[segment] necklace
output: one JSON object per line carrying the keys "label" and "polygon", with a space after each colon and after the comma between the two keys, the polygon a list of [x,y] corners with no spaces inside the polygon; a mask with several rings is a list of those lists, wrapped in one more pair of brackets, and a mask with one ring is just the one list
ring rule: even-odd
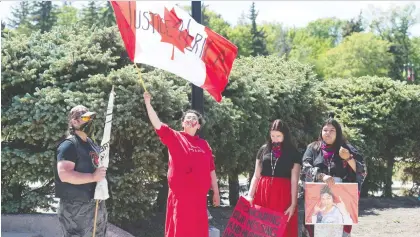
{"label": "necklace", "polygon": [[331,175],[331,171],[332,161],[334,157],[334,153],[329,159],[326,159],[326,161],[328,169],[328,175]]}
{"label": "necklace", "polygon": [[272,175],[271,179],[271,183],[272,183],[274,176],[275,169],[277,164],[277,160],[278,162],[279,158],[277,158],[273,166],[273,155],[271,151],[271,160],[270,158],[271,163]]}

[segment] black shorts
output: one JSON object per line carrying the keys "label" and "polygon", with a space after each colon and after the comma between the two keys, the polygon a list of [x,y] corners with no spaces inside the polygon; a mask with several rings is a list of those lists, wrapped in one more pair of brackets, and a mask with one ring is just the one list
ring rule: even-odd
{"label": "black shorts", "polygon": [[[57,211],[61,228],[63,233],[63,237],[92,237],[94,225],[94,221],[96,204],[96,200],[86,201],[85,202],[79,201],[60,200],[58,211]],[[100,200],[98,206],[98,211],[96,223],[96,237],[105,237],[107,229],[107,222],[108,216],[106,208],[105,201]]]}

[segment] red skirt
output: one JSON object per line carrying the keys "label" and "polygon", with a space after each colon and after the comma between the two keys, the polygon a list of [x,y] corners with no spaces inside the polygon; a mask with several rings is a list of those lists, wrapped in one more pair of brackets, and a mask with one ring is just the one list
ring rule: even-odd
{"label": "red skirt", "polygon": [[[262,176],[259,181],[257,187],[254,197],[253,204],[261,206],[276,211],[283,213],[290,207],[291,203],[291,180],[287,178],[283,178]],[[298,237],[298,208],[296,208],[294,214],[291,218],[287,224],[286,228],[285,233],[282,237]]]}
{"label": "red skirt", "polygon": [[207,193],[196,194],[192,189],[188,194],[177,196],[170,187],[169,190],[167,204],[165,228],[165,237],[209,237],[209,229],[207,211]]}

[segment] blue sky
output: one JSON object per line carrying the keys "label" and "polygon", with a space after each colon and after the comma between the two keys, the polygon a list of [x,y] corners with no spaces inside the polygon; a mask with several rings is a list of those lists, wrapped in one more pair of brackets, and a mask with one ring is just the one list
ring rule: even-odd
{"label": "blue sky", "polygon": [[[388,9],[392,6],[403,6],[411,2],[415,3],[418,15],[420,15],[420,1],[256,1],[256,7],[259,12],[258,22],[266,21],[271,22],[275,21],[291,27],[292,26],[300,27],[304,26],[309,22],[319,18],[332,17],[336,17],[342,19],[350,19],[357,16],[362,9],[366,14],[371,7],[379,8],[384,10]],[[233,25],[237,23],[238,19],[243,12],[247,14],[252,1],[203,1],[212,10],[222,15],[223,18]],[[11,6],[16,5],[18,1],[1,1],[0,6],[0,14],[2,19],[7,19],[10,13]],[[420,22],[409,31],[414,36],[420,36]],[[88,3],[87,1],[74,1],[73,6],[79,7]],[[191,1],[175,1],[175,2],[187,5]]]}

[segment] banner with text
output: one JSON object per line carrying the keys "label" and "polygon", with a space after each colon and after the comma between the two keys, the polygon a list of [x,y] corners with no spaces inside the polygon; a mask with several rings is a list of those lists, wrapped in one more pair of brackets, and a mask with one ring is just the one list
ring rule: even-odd
{"label": "banner with text", "polygon": [[222,237],[282,237],[287,223],[287,217],[282,213],[278,212],[256,205],[251,205],[245,198],[241,196],[235,208],[224,232]]}

